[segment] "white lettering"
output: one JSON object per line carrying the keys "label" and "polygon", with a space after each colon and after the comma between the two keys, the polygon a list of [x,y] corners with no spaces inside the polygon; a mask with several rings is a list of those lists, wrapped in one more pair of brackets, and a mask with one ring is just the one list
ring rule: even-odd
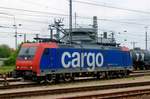
{"label": "white lettering", "polygon": [[[99,52],[96,56],[96,65],[99,67],[103,66],[104,59],[102,54],[100,53]],[[100,57],[101,61],[99,63],[99,59]]]}
{"label": "white lettering", "polygon": [[68,52],[64,52],[62,55],[61,59],[62,65],[64,68],[68,68],[70,67],[75,68],[80,67],[84,68],[86,63],[87,63],[87,67],[86,67],[88,71],[93,71],[97,65],[98,68],[99,67],[103,66],[104,60],[104,59],[103,55],[99,52],[100,53],[88,52],[90,53],[85,52],[79,53],[81,52],[73,52],[72,54]]}
{"label": "white lettering", "polygon": [[86,51],[85,53],[81,53],[81,67],[84,67],[84,59],[87,55]]}
{"label": "white lettering", "polygon": [[65,57],[66,57],[70,58],[71,56],[69,52],[64,52],[61,59],[62,64],[64,68],[69,68],[71,63],[70,60],[67,65],[65,62]]}
{"label": "white lettering", "polygon": [[144,56],[145,56],[143,52],[141,55],[141,61],[144,61]]}
{"label": "white lettering", "polygon": [[86,68],[90,71],[93,71],[95,68],[95,53],[88,53],[87,58],[87,62],[88,68]]}
{"label": "white lettering", "polygon": [[80,53],[76,52],[75,51],[72,55],[73,59],[72,60],[72,67],[80,67]]}
{"label": "white lettering", "polygon": [[140,54],[138,53],[136,53],[136,61],[139,61]]}

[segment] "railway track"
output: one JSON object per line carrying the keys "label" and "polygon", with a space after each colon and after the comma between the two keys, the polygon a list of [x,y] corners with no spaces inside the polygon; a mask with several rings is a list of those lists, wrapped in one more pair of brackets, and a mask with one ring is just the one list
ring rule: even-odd
{"label": "railway track", "polygon": [[[26,88],[33,89],[37,88],[41,89],[42,87],[47,88],[55,86],[55,84],[49,85],[51,86],[47,85],[44,84],[40,85],[36,83],[30,82],[26,82],[15,84],[11,84],[8,86],[4,86],[0,85],[0,90],[6,91],[6,93],[0,93],[0,98],[5,98],[20,97],[33,96],[49,94],[54,95],[67,93],[85,92],[92,91],[107,90],[112,89],[116,89],[130,87],[147,86],[149,86],[150,84],[150,80],[148,81],[138,82],[122,83],[118,84],[118,83],[115,84],[101,85],[86,86],[83,85],[88,85],[93,82],[104,81],[110,82],[108,81],[110,80],[101,80],[85,79],[79,80],[74,81],[76,82],[69,82],[57,84],[58,86],[62,86],[70,84],[71,85],[75,85],[81,83],[82,83],[82,87],[78,87],[74,88],[70,87],[66,88],[62,88],[58,87],[57,89],[53,89],[39,90],[30,90],[22,91]],[[139,73],[135,72],[137,73],[130,74],[132,75],[127,78],[124,79],[126,79],[134,77],[139,77],[145,75],[147,76],[150,75],[150,73],[146,72],[146,73],[141,72]],[[75,97],[78,98],[83,98],[90,97],[85,95],[86,96],[79,97]],[[92,97],[101,97],[97,95],[96,95]],[[17,92],[16,91],[17,89],[21,91]],[[15,90],[11,92],[9,92],[9,91],[10,90]],[[88,83],[89,84],[84,84],[84,83]],[[118,79],[114,79],[112,80],[116,80]],[[104,82],[100,82],[98,83],[102,83]],[[9,82],[12,83],[14,82]],[[4,89],[6,90],[3,90]],[[7,92],[8,90],[8,93]]]}
{"label": "railway track", "polygon": [[[48,86],[49,84],[44,84],[46,83],[42,84],[38,84],[34,82],[28,81],[23,82],[25,81],[21,81],[21,79],[13,79],[9,78],[11,79],[7,79],[9,83],[9,85],[8,86],[4,86],[3,83],[4,82],[6,82],[2,79],[0,79],[0,90],[5,89],[13,89],[20,88],[33,87],[44,86]],[[91,78],[86,78],[76,79],[75,81],[71,82],[66,82],[58,83],[58,85],[65,84],[75,84],[87,82],[99,81],[103,81],[101,80],[105,81],[109,80],[107,79],[98,80],[94,78],[89,77]],[[144,71],[140,72],[134,72],[129,76],[127,78],[139,77],[145,76],[149,76],[150,74],[150,73],[146,72],[142,72]],[[52,85],[55,85],[55,83],[50,84]],[[123,79],[123,78],[116,78],[119,79]],[[116,79],[111,79],[114,80]],[[124,80],[125,79],[126,79],[125,77]]]}
{"label": "railway track", "polygon": [[[7,78],[6,80],[9,82],[14,82],[21,81],[21,78]],[[2,78],[0,78],[0,83],[4,82],[6,81]]]}
{"label": "railway track", "polygon": [[[125,88],[121,90],[120,89],[116,89],[116,91],[104,90],[102,90],[107,92],[94,91],[89,93],[90,92],[82,93],[82,95],[78,94],[75,94],[71,96],[71,94],[69,97],[69,95],[65,97],[61,97],[61,99],[130,99],[134,98],[139,99],[144,99],[140,97],[144,96],[148,98],[143,98],[145,99],[149,99],[150,97],[150,96],[147,95],[150,95],[150,86],[146,86],[144,87],[139,87],[129,88]],[[147,87],[149,88],[146,88]]]}
{"label": "railway track", "polygon": [[150,70],[134,70],[133,73],[146,73],[150,72]]}
{"label": "railway track", "polygon": [[[49,86],[45,87],[37,87],[33,89],[34,88],[27,88],[23,89],[23,88],[11,90],[3,90],[3,92],[0,92],[0,98],[8,98],[23,97],[43,95],[50,95],[50,97],[59,96],[61,98],[79,98],[84,99],[90,97],[88,98],[99,97],[110,98],[112,99],[114,96],[114,99],[116,99],[116,97],[123,97],[122,94],[125,96],[126,92],[130,93],[132,91],[128,89],[129,91],[126,90],[125,92],[121,90],[121,91],[116,92],[104,93],[96,93],[99,91],[103,92],[107,90],[114,90],[126,88],[130,88],[137,94],[137,91],[140,90],[140,94],[146,93],[144,92],[149,92],[150,94],[150,81],[144,81],[142,82],[138,82],[122,83],[112,84],[90,85],[85,85],[85,84],[81,86],[76,85],[72,86],[57,86],[53,87]],[[143,87],[141,86],[146,86],[146,89],[142,88],[142,90],[140,89],[133,90],[134,88],[139,87]],[[70,96],[66,94],[72,94],[73,92],[73,97],[72,95]],[[67,97],[62,97],[63,94],[67,95],[65,96]],[[85,93],[89,93],[89,92],[93,94],[84,94]],[[80,93],[81,95],[74,95]],[[82,92],[83,94],[81,94]]]}

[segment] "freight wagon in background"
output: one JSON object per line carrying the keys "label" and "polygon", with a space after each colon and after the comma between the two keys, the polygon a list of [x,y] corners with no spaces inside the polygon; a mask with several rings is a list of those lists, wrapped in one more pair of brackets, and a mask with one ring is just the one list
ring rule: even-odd
{"label": "freight wagon in background", "polygon": [[132,58],[134,70],[149,70],[150,68],[150,51],[148,50],[144,50],[139,48],[135,48],[131,50],[130,50]]}
{"label": "freight wagon in background", "polygon": [[[70,42],[69,30],[64,30],[66,31],[64,35],[61,39],[57,38],[55,40],[51,38],[52,39],[34,38],[39,42],[33,43],[26,43],[22,45],[18,57],[16,61],[16,75],[19,76],[26,78],[31,78],[32,80],[39,81],[53,82],[60,79],[67,81],[73,80],[76,77],[93,77],[100,78],[119,77],[123,77],[128,75],[132,69],[132,60],[131,58],[129,49],[124,47],[120,47],[119,44],[116,43],[114,38],[108,38],[106,32],[104,33],[104,37],[98,37],[97,26],[95,20],[92,28],[77,28],[73,29],[71,35],[72,35],[72,39]],[[62,25],[58,25],[56,26],[60,26]],[[61,34],[56,34],[59,35]]]}

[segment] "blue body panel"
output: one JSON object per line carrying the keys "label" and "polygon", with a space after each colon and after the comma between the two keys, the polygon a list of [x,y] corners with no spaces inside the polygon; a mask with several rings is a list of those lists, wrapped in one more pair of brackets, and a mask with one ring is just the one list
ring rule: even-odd
{"label": "blue body panel", "polygon": [[94,71],[97,68],[121,68],[119,67],[128,69],[129,67],[131,70],[132,66],[132,61],[130,55],[130,53],[126,51],[116,50],[111,50],[93,49],[87,49],[63,48],[51,48],[53,49],[47,48],[44,52],[41,58],[40,67],[41,70],[52,70],[50,69],[57,70],[64,70],[80,68],[80,70]]}

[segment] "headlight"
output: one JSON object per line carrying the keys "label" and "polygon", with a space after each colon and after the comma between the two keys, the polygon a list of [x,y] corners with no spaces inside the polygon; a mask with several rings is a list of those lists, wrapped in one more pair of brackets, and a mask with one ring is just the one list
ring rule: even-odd
{"label": "headlight", "polygon": [[32,66],[30,66],[30,69],[32,69]]}
{"label": "headlight", "polygon": [[19,66],[17,66],[17,69],[19,69]]}

